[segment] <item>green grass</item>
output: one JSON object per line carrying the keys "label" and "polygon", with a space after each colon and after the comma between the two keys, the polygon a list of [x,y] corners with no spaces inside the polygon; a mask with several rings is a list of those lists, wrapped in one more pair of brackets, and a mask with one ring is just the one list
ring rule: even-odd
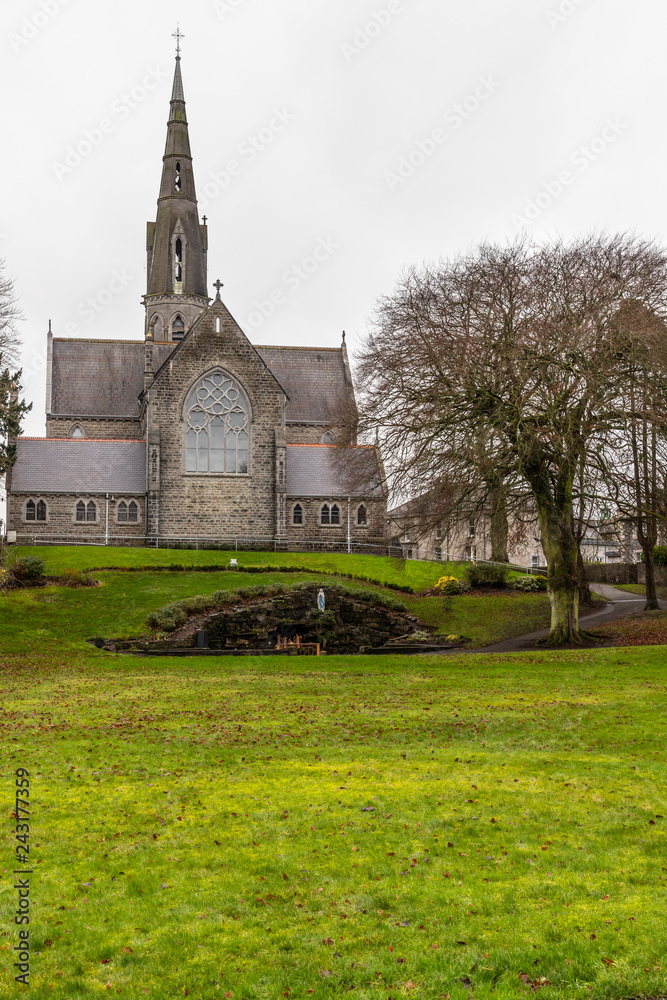
{"label": "green grass", "polygon": [[[667,995],[665,892],[667,880],[666,647],[492,656],[271,659],[148,660],[105,654],[83,643],[86,637],[137,632],[149,611],[181,597],[260,581],[240,573],[187,573],[98,573],[102,588],[75,590],[58,587],[0,595],[0,775],[6,803],[0,908],[0,995],[13,995],[14,925],[12,789],[17,766],[29,769],[32,783],[32,991],[40,999],[106,996],[248,1000],[343,997],[468,1000],[467,978],[478,1000],[529,996],[520,974],[550,981],[538,991],[543,1000]],[[261,583],[310,577],[266,574]],[[483,618],[499,605],[479,603]]]}
{"label": "green grass", "polygon": [[476,595],[466,594],[453,598],[450,611],[444,611],[442,599],[435,597],[417,598],[406,596],[404,602],[411,612],[419,617],[425,624],[437,627],[437,634],[443,635],[456,634],[468,638],[470,647],[491,645],[504,639],[516,637],[548,627],[550,623],[550,604],[547,594],[525,594],[509,591],[492,595]]}
{"label": "green grass", "polygon": [[[644,584],[628,584],[624,585],[615,585],[616,589],[625,591],[639,595],[645,596],[646,588]],[[667,587],[663,586],[659,586],[656,588],[658,599],[661,600],[667,600]]]}
{"label": "green grass", "polygon": [[[84,570],[106,565],[131,569],[132,573],[94,572],[104,589],[93,592],[51,588],[47,592],[31,591],[15,598],[4,619],[5,634],[13,634],[27,613],[36,627],[26,629],[26,642],[31,633],[46,634],[52,620],[59,630],[65,621],[71,638],[134,636],[142,632],[146,614],[178,599],[241,586],[317,579],[317,571],[357,578],[360,586],[367,581],[417,591],[430,589],[442,575],[462,575],[466,565],[399,561],[382,557],[333,554],[240,553],[240,572],[195,572],[198,566],[226,565],[229,554],[212,551],[73,547],[26,547],[12,551],[18,556],[35,555],[45,561],[47,574],[55,576],[70,568]],[[550,606],[546,594],[525,594],[509,590],[496,595],[466,594],[454,598],[449,611],[441,598],[399,595],[411,612],[442,635],[465,635],[472,649],[546,628],[550,621]],[[283,565],[311,568],[312,574],[278,574],[245,575],[242,567]],[[190,566],[193,571],[184,574],[141,571],[142,566],[167,567],[172,564]],[[4,624],[0,620],[0,638]]]}
{"label": "green grass", "polygon": [[[467,997],[461,978],[469,977],[479,998],[521,996],[520,973],[551,981],[539,994],[545,998],[656,996],[667,989],[664,873],[666,796],[663,650],[471,659],[419,661],[331,658],[325,663],[207,660],[196,662],[110,659],[91,651],[86,657],[8,659],[1,674],[5,715],[2,778],[9,802],[15,767],[31,771],[33,842],[33,992],[40,997],[92,997],[110,987],[127,997],[231,997],[334,996],[353,990],[356,996]],[[10,878],[4,873],[3,923],[7,945],[14,943]],[[11,955],[5,951],[0,962],[9,991]],[[13,849],[9,822],[4,837],[7,858]]]}
{"label": "green grass", "polygon": [[56,575],[69,568],[85,570],[109,567],[134,569],[167,566],[172,564],[190,566],[227,566],[231,557],[238,558],[240,566],[294,566],[311,570],[350,575],[384,584],[407,587],[417,591],[430,589],[444,575],[462,577],[466,564],[426,562],[411,560],[406,561],[367,555],[326,554],[314,553],[235,552],[215,550],[160,549],[69,546],[12,548],[12,557],[35,556],[45,561],[47,574]]}

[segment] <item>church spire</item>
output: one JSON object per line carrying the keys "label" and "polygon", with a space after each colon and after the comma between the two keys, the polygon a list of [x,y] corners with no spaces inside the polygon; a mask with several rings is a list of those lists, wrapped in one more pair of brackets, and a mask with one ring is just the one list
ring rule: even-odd
{"label": "church spire", "polygon": [[176,33],[177,53],[156,223],[148,223],[147,243],[148,259],[148,277],[146,298],[146,330],[153,322],[156,341],[180,340],[209,302],[207,287],[207,228],[199,222],[197,201],[181,68],[180,41],[183,36],[179,28]]}

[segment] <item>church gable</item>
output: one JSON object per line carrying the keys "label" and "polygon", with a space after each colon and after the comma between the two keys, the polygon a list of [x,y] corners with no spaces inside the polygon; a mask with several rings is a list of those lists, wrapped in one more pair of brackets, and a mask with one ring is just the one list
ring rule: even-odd
{"label": "church gable", "polygon": [[[193,373],[193,378],[217,367],[224,369],[241,383],[249,395],[251,404],[255,406],[254,395],[258,392],[265,405],[270,395],[280,400],[280,406],[284,406],[287,394],[264,360],[245,335],[236,321],[219,298],[198,319],[183,340],[155,373],[153,385],[158,388],[166,376],[173,385],[173,380],[181,381],[180,373],[187,378],[187,373]],[[283,423],[284,417],[281,411],[278,423]]]}

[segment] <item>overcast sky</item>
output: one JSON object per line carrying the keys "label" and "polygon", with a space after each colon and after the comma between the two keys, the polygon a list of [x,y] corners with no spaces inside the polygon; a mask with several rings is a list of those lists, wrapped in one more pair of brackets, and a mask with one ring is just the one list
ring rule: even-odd
{"label": "overcast sky", "polygon": [[344,328],[354,347],[379,296],[390,291],[403,266],[456,253],[483,239],[506,240],[524,226],[537,237],[578,234],[595,228],[634,230],[663,239],[667,225],[663,194],[667,149],[665,122],[667,8],[663,0],[318,0],[28,0],[3,0],[0,10],[5,127],[1,164],[0,246],[27,320],[22,326],[26,393],[35,404],[24,433],[44,434],[45,341],[49,318],[57,336],[134,339],[143,337],[146,221],[155,219],[174,62],[173,32],[179,19],[184,33],[182,66],[201,214],[208,215],[210,279],[224,280],[223,298],[253,343],[338,346]]}

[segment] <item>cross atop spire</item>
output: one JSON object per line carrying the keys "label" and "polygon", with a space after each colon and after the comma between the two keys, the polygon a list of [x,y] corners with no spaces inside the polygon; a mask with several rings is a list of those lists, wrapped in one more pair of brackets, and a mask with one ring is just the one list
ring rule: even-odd
{"label": "cross atop spire", "polygon": [[176,32],[172,36],[176,41],[176,54],[177,58],[180,58],[181,46],[180,47],[181,40],[186,37],[180,30],[180,23],[178,23]]}

